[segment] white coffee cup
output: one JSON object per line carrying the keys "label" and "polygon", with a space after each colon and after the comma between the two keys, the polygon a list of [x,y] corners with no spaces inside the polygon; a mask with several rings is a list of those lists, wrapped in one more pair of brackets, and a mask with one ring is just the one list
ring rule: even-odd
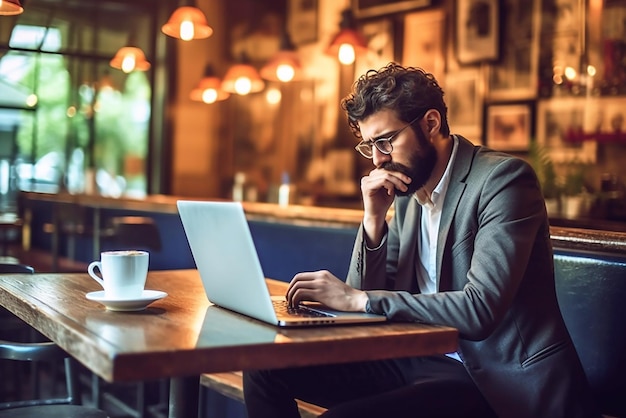
{"label": "white coffee cup", "polygon": [[[101,260],[91,262],[88,267],[88,274],[104,288],[105,297],[112,300],[125,299],[132,299],[141,297],[144,290],[149,264],[149,253],[145,251],[131,250],[125,250],[121,251],[106,251],[101,253]],[[95,273],[95,269],[99,270],[102,277]]]}

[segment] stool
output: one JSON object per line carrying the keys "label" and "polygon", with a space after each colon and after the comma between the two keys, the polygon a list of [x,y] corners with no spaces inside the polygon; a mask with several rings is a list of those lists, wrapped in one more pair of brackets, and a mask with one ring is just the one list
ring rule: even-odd
{"label": "stool", "polygon": [[105,418],[109,417],[104,411],[80,405],[80,393],[74,360],[65,353],[59,346],[52,342],[34,343],[18,343],[0,340],[0,359],[34,362],[44,361],[49,362],[64,359],[67,396],[63,398],[43,398],[21,401],[6,402],[0,403],[0,418],[26,418],[52,417],[75,418]]}

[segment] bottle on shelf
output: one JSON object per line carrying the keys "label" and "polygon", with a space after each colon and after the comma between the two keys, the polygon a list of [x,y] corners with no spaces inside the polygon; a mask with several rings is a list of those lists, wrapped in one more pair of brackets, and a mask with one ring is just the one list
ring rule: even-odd
{"label": "bottle on shelf", "polygon": [[285,206],[289,205],[290,201],[291,188],[289,174],[285,172],[282,175],[282,180],[278,190],[278,202],[279,206]]}

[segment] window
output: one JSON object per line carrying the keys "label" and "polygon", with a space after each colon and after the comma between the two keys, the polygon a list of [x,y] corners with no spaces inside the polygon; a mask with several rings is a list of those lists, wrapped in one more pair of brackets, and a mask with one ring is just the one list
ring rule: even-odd
{"label": "window", "polygon": [[9,206],[18,190],[53,192],[66,190],[72,193],[93,192],[109,196],[142,196],[147,193],[146,162],[148,158],[152,95],[150,72],[134,72],[127,74],[110,67],[109,62],[119,48],[131,43],[141,47],[149,59],[153,56],[155,8],[149,1],[122,2],[114,0],[79,2],[60,0],[30,0],[24,13],[14,18],[3,17],[3,30],[5,22],[12,22],[11,31],[0,31],[0,205]]}

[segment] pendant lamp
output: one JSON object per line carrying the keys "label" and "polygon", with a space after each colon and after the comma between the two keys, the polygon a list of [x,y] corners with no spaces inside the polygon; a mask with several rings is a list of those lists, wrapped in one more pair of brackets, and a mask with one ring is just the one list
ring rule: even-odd
{"label": "pendant lamp", "polygon": [[147,71],[151,65],[147,60],[143,51],[139,47],[131,46],[127,46],[119,49],[115,56],[110,62],[111,67],[122,70],[123,72],[128,73],[135,71]]}
{"label": "pendant lamp", "polygon": [[349,65],[355,62],[356,56],[363,54],[367,51],[367,43],[363,35],[357,29],[356,20],[351,9],[346,9],[342,11],[342,18],[340,24],[340,31],[334,37],[326,51],[327,54],[337,57],[340,63],[344,65]]}
{"label": "pendant lamp", "polygon": [[21,4],[20,0],[0,0],[0,15],[17,15],[23,13],[23,8]]}
{"label": "pendant lamp", "polygon": [[280,49],[265,66],[262,67],[260,73],[261,77],[270,81],[276,81],[287,82],[300,80],[303,76],[303,70],[295,47],[292,42],[288,33],[284,31],[281,37],[281,42]]}
{"label": "pendant lamp", "polygon": [[221,80],[215,76],[213,69],[211,65],[206,65],[204,76],[199,82],[196,88],[193,89],[190,94],[190,100],[199,101],[209,104],[227,99],[230,95],[229,93],[223,90],[221,86],[222,84]]}
{"label": "pendant lamp", "polygon": [[242,54],[240,61],[229,68],[222,83],[222,89],[229,93],[244,95],[258,92],[264,89],[265,84],[255,67],[251,65],[245,54]]}
{"label": "pendant lamp", "polygon": [[214,31],[208,24],[205,15],[199,8],[190,5],[178,7],[173,13],[166,24],[162,25],[162,32],[168,36],[187,41],[195,39],[202,39],[210,37]]}

